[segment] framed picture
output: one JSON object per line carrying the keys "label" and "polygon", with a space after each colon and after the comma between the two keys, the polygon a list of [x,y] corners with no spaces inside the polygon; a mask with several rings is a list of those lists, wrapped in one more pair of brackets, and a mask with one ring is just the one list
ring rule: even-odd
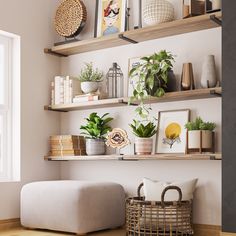
{"label": "framed picture", "polygon": [[126,0],[96,0],[95,29],[95,35],[93,36],[97,37],[104,36],[121,32],[125,32],[126,18]]}
{"label": "framed picture", "polygon": [[187,109],[185,110],[181,110],[163,111],[159,112],[158,117],[158,129],[156,143],[156,152],[161,154],[162,153],[185,153],[186,151],[186,131],[184,126],[189,120],[190,115],[190,111],[191,110]]}

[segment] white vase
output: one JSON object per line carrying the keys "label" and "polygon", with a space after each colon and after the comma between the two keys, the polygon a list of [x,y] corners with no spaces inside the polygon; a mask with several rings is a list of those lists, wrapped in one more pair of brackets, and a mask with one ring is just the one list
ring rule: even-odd
{"label": "white vase", "polygon": [[135,154],[140,155],[148,155],[152,153],[153,145],[153,139],[151,138],[143,138],[135,137]]}
{"label": "white vase", "polygon": [[99,82],[93,82],[88,81],[84,82],[81,82],[81,88],[82,92],[86,94],[95,92],[97,91],[99,86]]}
{"label": "white vase", "polygon": [[211,88],[216,86],[217,82],[216,70],[215,61],[214,55],[209,55],[207,56],[206,56],[203,62],[202,69],[201,82],[201,86],[204,88]]}
{"label": "white vase", "polygon": [[160,23],[162,23],[174,20],[174,8],[172,4],[166,0],[144,0],[143,6],[144,4],[142,15],[143,13],[143,18],[146,25],[154,25]]}

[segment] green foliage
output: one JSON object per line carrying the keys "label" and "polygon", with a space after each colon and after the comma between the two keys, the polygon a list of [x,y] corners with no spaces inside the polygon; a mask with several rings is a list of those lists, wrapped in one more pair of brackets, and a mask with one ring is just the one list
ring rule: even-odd
{"label": "green foliage", "polygon": [[133,132],[135,136],[143,138],[149,138],[156,134],[156,128],[157,128],[155,124],[153,124],[155,123],[150,121],[145,124],[141,122],[134,119],[133,122],[133,124],[130,124],[130,128],[131,127]]}
{"label": "green foliage", "polygon": [[78,78],[80,80],[78,81],[85,82],[99,82],[103,80],[103,72],[101,72],[96,68],[97,69],[93,69],[93,67],[92,63],[85,63],[85,69],[82,69],[80,74]]}
{"label": "green foliage", "polygon": [[188,131],[197,130],[207,130],[212,131],[216,128],[216,124],[211,122],[205,122],[199,117],[197,117],[195,121],[189,122],[185,125],[185,127]]}
{"label": "green foliage", "polygon": [[113,120],[113,118],[106,116],[110,113],[106,113],[102,116],[101,117],[96,114],[98,113],[91,113],[88,119],[86,117],[87,123],[85,126],[81,126],[80,129],[84,131],[84,132],[81,133],[84,134],[86,138],[97,139],[105,139],[105,137],[104,137],[110,130],[111,132],[111,128],[108,124],[109,122]]}
{"label": "green foliage", "polygon": [[139,64],[129,71],[129,75],[131,78],[131,82],[134,86],[133,96],[131,98],[131,102],[134,98],[142,101],[150,95],[158,97],[164,96],[165,92],[164,88],[166,88],[167,84],[168,77],[168,73],[173,67],[174,58],[173,55],[165,50],[163,50],[158,53],[155,53],[149,57],[144,57],[140,59],[144,62]]}

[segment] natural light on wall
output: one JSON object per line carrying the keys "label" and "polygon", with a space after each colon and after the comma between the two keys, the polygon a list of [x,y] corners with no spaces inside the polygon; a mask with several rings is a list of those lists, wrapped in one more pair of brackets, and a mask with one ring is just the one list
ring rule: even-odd
{"label": "natural light on wall", "polygon": [[2,31],[0,29],[0,182],[13,181],[20,181],[20,37],[16,35]]}

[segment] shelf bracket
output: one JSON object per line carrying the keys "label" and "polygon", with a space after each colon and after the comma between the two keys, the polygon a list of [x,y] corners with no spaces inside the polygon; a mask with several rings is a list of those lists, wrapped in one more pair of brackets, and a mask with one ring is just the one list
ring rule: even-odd
{"label": "shelf bracket", "polygon": [[48,48],[45,48],[44,51],[44,53],[56,56],[63,57],[67,57],[69,56],[59,53],[55,52]]}
{"label": "shelf bracket", "polygon": [[221,93],[217,92],[215,91],[217,90],[210,90],[210,94],[214,96],[221,97],[223,95]]}
{"label": "shelf bracket", "polygon": [[122,101],[122,104],[133,106],[138,106],[138,104],[126,102],[127,101]]}
{"label": "shelf bracket", "polygon": [[214,22],[220,26],[222,26],[222,20],[221,20],[217,17],[214,15],[210,15],[210,19]]}
{"label": "shelf bracket", "polygon": [[124,34],[119,34],[118,37],[123,40],[124,40],[133,44],[137,44],[138,42],[123,35]]}
{"label": "shelf bracket", "polygon": [[59,110],[56,109],[53,109],[49,106],[44,106],[44,110],[50,111],[63,112],[69,112],[67,111],[57,109]]}

